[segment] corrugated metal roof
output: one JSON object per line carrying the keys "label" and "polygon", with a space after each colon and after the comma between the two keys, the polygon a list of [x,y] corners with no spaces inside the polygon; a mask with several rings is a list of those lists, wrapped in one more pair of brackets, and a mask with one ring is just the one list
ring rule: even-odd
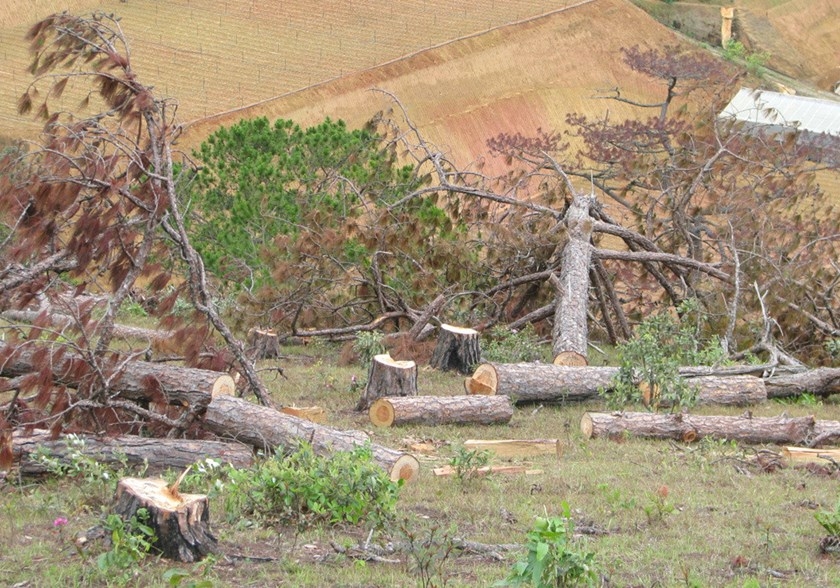
{"label": "corrugated metal roof", "polygon": [[741,121],[756,124],[777,126],[794,127],[815,133],[826,133],[840,137],[840,102],[752,89],[742,88],[721,113],[722,117],[733,117]]}

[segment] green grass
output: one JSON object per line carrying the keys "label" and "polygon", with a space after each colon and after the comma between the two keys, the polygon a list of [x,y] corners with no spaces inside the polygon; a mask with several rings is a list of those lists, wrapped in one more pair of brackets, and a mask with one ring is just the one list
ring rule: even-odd
{"label": "green grass", "polygon": [[[523,544],[536,516],[559,516],[563,500],[569,504],[578,530],[599,529],[600,533],[581,536],[580,548],[593,552],[611,586],[745,586],[753,578],[761,586],[838,586],[838,562],[818,554],[818,544],[824,533],[813,517],[817,510],[833,508],[838,498],[838,480],[788,467],[766,474],[753,461],[759,448],[709,440],[691,445],[629,439],[620,443],[600,439],[584,440],[578,425],[584,411],[603,409],[601,404],[517,408],[511,424],[486,427],[418,426],[373,430],[365,415],[352,411],[359,394],[350,390],[351,376],[366,377],[361,366],[337,367],[338,348],[320,345],[285,350],[288,358],[281,361],[288,379],[269,380],[275,398],[280,404],[321,405],[328,410],[330,426],[368,430],[377,443],[397,448],[421,440],[433,440],[440,447],[436,455],[420,456],[421,476],[401,491],[398,510],[410,528],[423,529],[430,525],[455,526],[459,537],[488,544]],[[365,530],[348,526],[311,529],[296,538],[293,529],[270,529],[225,522],[221,497],[211,496],[211,522],[222,548],[215,560],[194,565],[178,564],[151,557],[136,569],[137,576],[123,585],[164,587],[163,573],[176,566],[190,572],[189,581],[208,580],[215,586],[303,586],[408,587],[420,585],[409,557],[393,555],[400,563],[361,562],[335,552],[330,543],[348,546],[366,541]],[[118,585],[96,570],[97,545],[80,554],[73,546],[72,538],[99,522],[103,505],[83,481],[55,480],[5,485],[0,502],[0,585],[59,586]],[[461,485],[456,479],[431,475],[431,468],[448,462],[466,438],[559,438],[564,448],[562,458],[542,457],[527,460],[527,464],[544,472],[537,475],[497,475]],[[508,552],[503,562],[476,555],[451,556],[441,566],[446,586],[488,586],[503,578],[522,553]],[[752,409],[755,415],[811,414],[824,419],[840,419],[840,405],[829,402],[813,406],[770,404]],[[462,394],[462,377],[420,368],[418,381],[421,394]],[[390,533],[372,538],[383,543],[400,535],[394,526]],[[60,534],[52,525],[62,515],[70,521]],[[735,414],[742,411],[704,408],[697,412]],[[255,562],[225,556],[251,556],[270,559]]]}

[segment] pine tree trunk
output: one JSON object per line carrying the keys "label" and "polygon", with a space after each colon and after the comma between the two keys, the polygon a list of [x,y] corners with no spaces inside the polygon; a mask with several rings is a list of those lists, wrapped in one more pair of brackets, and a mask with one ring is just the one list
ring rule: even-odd
{"label": "pine tree trunk", "polygon": [[810,438],[815,431],[815,420],[812,416],[792,418],[784,417],[718,416],[707,416],[684,414],[639,413],[635,412],[613,413],[599,413],[587,412],[581,418],[581,430],[585,438],[605,437],[618,440],[627,435],[659,439],[670,439],[686,442],[694,442],[706,437],[732,440],[753,444],[799,444]]}
{"label": "pine tree trunk", "polygon": [[268,329],[263,329],[251,328],[248,333],[247,339],[249,346],[249,351],[255,359],[275,359],[280,357],[279,337],[275,331]]}
{"label": "pine tree trunk", "polygon": [[371,422],[376,426],[385,427],[396,425],[413,424],[439,425],[446,424],[501,424],[509,422],[513,415],[513,407],[509,398],[502,396],[434,396],[394,397],[381,398],[372,404],[369,413]]}
{"label": "pine tree trunk", "polygon": [[431,367],[443,371],[455,371],[467,375],[480,363],[481,359],[479,332],[473,329],[444,324],[441,325],[436,347],[430,360]]}
{"label": "pine tree trunk", "polygon": [[356,406],[356,410],[360,411],[368,409],[377,399],[387,396],[417,396],[417,367],[414,361],[396,360],[392,359],[389,354],[381,354],[374,357],[370,366],[366,387]]}
{"label": "pine tree trunk", "polygon": [[217,540],[210,531],[209,522],[209,505],[207,497],[203,495],[181,494],[175,489],[170,489],[163,479],[155,479],[125,478],[118,483],[116,494],[116,501],[114,512],[126,520],[136,515],[139,509],[146,509],[149,515],[146,524],[154,530],[155,538],[154,546],[168,559],[188,563],[197,562],[217,549]]}

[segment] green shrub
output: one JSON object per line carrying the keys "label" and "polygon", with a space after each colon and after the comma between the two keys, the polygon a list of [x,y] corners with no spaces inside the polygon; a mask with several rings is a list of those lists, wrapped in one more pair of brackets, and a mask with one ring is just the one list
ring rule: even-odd
{"label": "green shrub", "polygon": [[489,341],[483,345],[482,355],[484,360],[503,363],[532,362],[538,360],[545,360],[547,354],[546,347],[540,344],[531,324],[518,331],[512,331],[504,327],[494,327],[490,332]]}
{"label": "green shrub", "polygon": [[495,585],[500,586],[530,586],[534,588],[554,588],[580,586],[594,586],[599,578],[594,565],[594,554],[590,552],[581,552],[573,545],[573,525],[568,504],[563,502],[563,517],[538,517],[534,527],[527,533],[528,558],[515,563],[509,577]]}
{"label": "green shrub", "polygon": [[353,347],[354,351],[358,354],[363,364],[367,367],[372,361],[374,356],[385,353],[385,348],[383,344],[384,334],[377,331],[362,331],[357,334]]}
{"label": "green shrub", "polygon": [[132,570],[148,555],[157,539],[152,528],[148,524],[149,515],[147,509],[141,508],[129,519],[124,521],[118,514],[111,514],[105,520],[103,526],[111,541],[111,549],[99,555],[96,561],[99,570],[107,579],[128,582],[133,576]]}
{"label": "green shrub", "polygon": [[463,487],[475,479],[479,476],[479,469],[487,465],[490,459],[490,452],[486,450],[469,450],[462,446],[455,449],[455,455],[451,458],[449,463],[455,470],[455,477]]}
{"label": "green shrub", "polygon": [[829,536],[836,537],[840,537],[840,502],[839,500],[833,511],[821,511],[814,514],[815,518],[820,525],[828,532]]}
{"label": "green shrub", "polygon": [[264,460],[252,468],[240,470],[231,469],[225,489],[225,509],[229,518],[238,519],[240,515],[250,516],[271,524],[293,524],[300,530],[317,524],[364,523],[372,527],[379,527],[393,517],[401,483],[392,481],[384,470],[374,463],[370,445],[359,446],[350,451],[339,451],[327,456],[316,455],[310,444],[303,442],[292,453],[277,454]]}

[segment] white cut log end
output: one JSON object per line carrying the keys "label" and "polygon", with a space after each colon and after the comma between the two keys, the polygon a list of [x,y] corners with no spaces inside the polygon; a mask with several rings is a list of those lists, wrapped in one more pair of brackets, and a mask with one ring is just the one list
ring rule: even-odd
{"label": "white cut log end", "polygon": [[380,398],[373,403],[369,410],[369,418],[373,425],[380,427],[389,427],[393,425],[395,418],[395,411],[391,402],[384,398]]}
{"label": "white cut log end", "polygon": [[234,379],[230,375],[225,374],[220,376],[213,384],[211,391],[211,397],[226,396],[234,395],[236,390]]}
{"label": "white cut log end", "polygon": [[592,438],[594,431],[594,426],[592,418],[588,413],[584,413],[581,419],[580,427],[584,438],[588,439]]}
{"label": "white cut log end", "polygon": [[418,476],[420,468],[419,461],[413,455],[407,454],[402,454],[397,460],[392,467],[389,474],[391,481],[395,481],[403,480],[407,483],[411,482]]}
{"label": "white cut log end", "polygon": [[498,374],[494,366],[490,364],[481,364],[476,369],[471,379],[470,386],[467,393],[474,394],[496,395],[498,388]]}

